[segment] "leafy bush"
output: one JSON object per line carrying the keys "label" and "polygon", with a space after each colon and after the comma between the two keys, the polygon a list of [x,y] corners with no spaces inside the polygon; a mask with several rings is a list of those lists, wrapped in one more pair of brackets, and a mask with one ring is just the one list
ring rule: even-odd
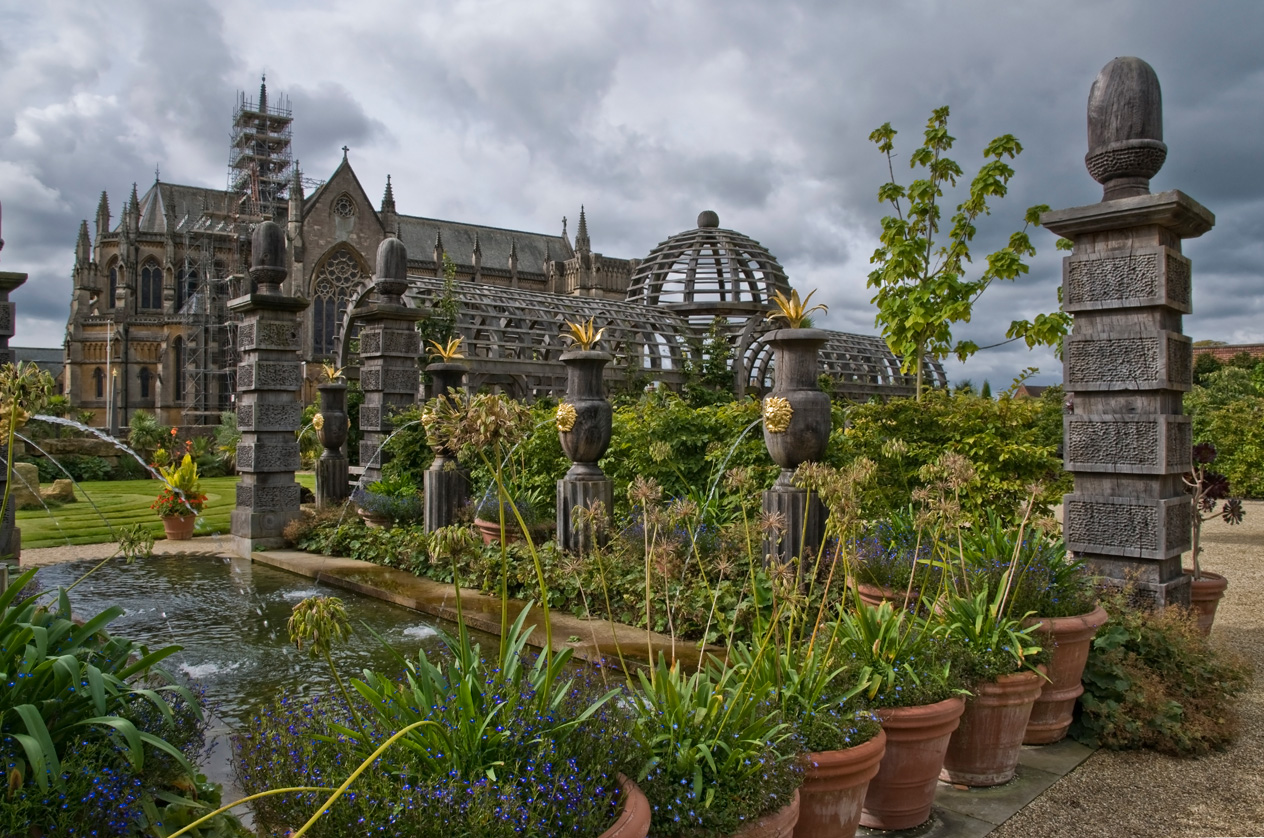
{"label": "leafy bush", "polygon": [[1155,610],[1131,601],[1125,592],[1106,597],[1103,603],[1111,618],[1094,637],[1083,679],[1085,691],[1080,700],[1080,711],[1070,733],[1085,744],[1116,749],[1150,749],[1181,756],[1192,756],[1227,747],[1238,734],[1238,717],[1233,698],[1250,686],[1251,665],[1236,655],[1210,647],[1191,612],[1173,607]]}
{"label": "leafy bush", "polygon": [[1228,478],[1235,494],[1253,498],[1264,498],[1264,362],[1249,369],[1239,366],[1228,366],[1205,375],[1201,386],[1196,386],[1184,398],[1185,411],[1192,416],[1195,443],[1212,442],[1218,449],[1217,469]]}
{"label": "leafy bush", "polygon": [[1060,403],[1033,399],[1002,397],[994,401],[971,395],[953,396],[945,391],[928,391],[920,403],[912,399],[893,399],[889,402],[850,406],[847,412],[847,427],[836,422],[826,459],[836,464],[845,464],[863,456],[877,463],[877,484],[866,509],[868,517],[881,518],[906,505],[913,491],[926,484],[920,472],[947,450],[966,456],[973,465],[979,481],[962,500],[966,516],[979,521],[990,509],[1010,523],[1017,519],[1032,483],[1044,485],[1038,502],[1045,506],[1058,502],[1070,486],[1049,429],[1055,409],[1059,429],[1062,417]]}
{"label": "leafy bush", "polygon": [[422,496],[417,487],[408,477],[399,476],[372,482],[366,487],[354,489],[350,500],[359,507],[373,514],[385,517],[395,522],[410,522],[420,520],[424,515],[424,504]]}
{"label": "leafy bush", "polygon": [[56,463],[50,459],[42,457],[31,459],[39,470],[41,483],[50,483],[55,480],[70,478],[77,482],[109,480],[113,478],[114,468],[102,457],[87,455],[72,454],[57,457]]}

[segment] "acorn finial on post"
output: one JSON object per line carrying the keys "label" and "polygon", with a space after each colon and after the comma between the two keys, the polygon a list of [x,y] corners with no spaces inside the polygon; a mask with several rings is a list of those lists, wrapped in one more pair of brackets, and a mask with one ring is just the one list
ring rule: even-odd
{"label": "acorn finial on post", "polygon": [[1149,181],[1162,168],[1168,150],[1162,139],[1162,107],[1160,86],[1156,73],[1148,63],[1136,57],[1121,57],[1111,61],[1100,72],[1091,87],[1088,104],[1088,152],[1084,160],[1091,176],[1104,186],[1103,201],[1149,194]]}

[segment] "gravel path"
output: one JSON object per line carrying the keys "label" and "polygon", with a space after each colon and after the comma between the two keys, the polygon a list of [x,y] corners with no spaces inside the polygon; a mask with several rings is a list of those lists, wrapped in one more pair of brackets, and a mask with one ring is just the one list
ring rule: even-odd
{"label": "gravel path", "polygon": [[991,834],[989,838],[1107,838],[1192,836],[1264,836],[1264,502],[1247,502],[1244,523],[1230,527],[1219,520],[1204,526],[1203,566],[1228,577],[1231,583],[1219,608],[1211,638],[1213,644],[1231,648],[1250,659],[1257,670],[1253,686],[1238,700],[1243,734],[1229,750],[1197,760],[1175,758],[1147,752],[1116,752],[1101,750]]}

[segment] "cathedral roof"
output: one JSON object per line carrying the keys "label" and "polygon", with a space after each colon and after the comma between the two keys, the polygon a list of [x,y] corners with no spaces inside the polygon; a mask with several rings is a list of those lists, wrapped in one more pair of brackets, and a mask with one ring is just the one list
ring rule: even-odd
{"label": "cathedral roof", "polygon": [[[231,232],[233,223],[222,214],[229,204],[230,193],[223,190],[192,186],[155,182],[139,200],[140,208],[139,232],[165,234],[169,232],[182,233],[190,231]],[[174,224],[175,230],[168,231],[169,224]]]}
{"label": "cathedral roof", "polygon": [[545,259],[569,259],[573,254],[571,247],[562,236],[512,230],[420,217],[400,215],[399,220],[400,235],[412,259],[431,259],[437,237],[441,234],[444,249],[455,263],[465,265],[471,263],[476,237],[481,253],[483,266],[508,269],[511,250],[516,246],[519,269],[524,272],[543,272]]}

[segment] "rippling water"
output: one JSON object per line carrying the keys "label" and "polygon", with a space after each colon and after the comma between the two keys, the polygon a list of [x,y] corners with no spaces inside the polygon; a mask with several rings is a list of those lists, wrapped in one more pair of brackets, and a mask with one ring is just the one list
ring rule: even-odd
{"label": "rippling water", "polygon": [[[219,718],[233,727],[281,694],[300,696],[334,690],[326,664],[289,645],[286,624],[293,606],[306,597],[324,595],[342,598],[356,634],[332,650],[341,675],[356,677],[365,667],[393,676],[401,667],[362,624],[367,624],[403,656],[413,658],[419,648],[439,649],[435,619],[397,606],[245,560],[198,556],[156,556],[128,564],[123,559],[114,560],[70,592],[75,614],[85,618],[116,604],[126,611],[108,627],[111,633],[147,644],[151,648],[175,644],[184,648],[162,664],[173,674],[180,673],[205,688],[208,704]],[[45,589],[69,585],[90,569],[94,561],[80,561],[42,568],[36,578]],[[495,651],[484,638],[483,650]]]}

